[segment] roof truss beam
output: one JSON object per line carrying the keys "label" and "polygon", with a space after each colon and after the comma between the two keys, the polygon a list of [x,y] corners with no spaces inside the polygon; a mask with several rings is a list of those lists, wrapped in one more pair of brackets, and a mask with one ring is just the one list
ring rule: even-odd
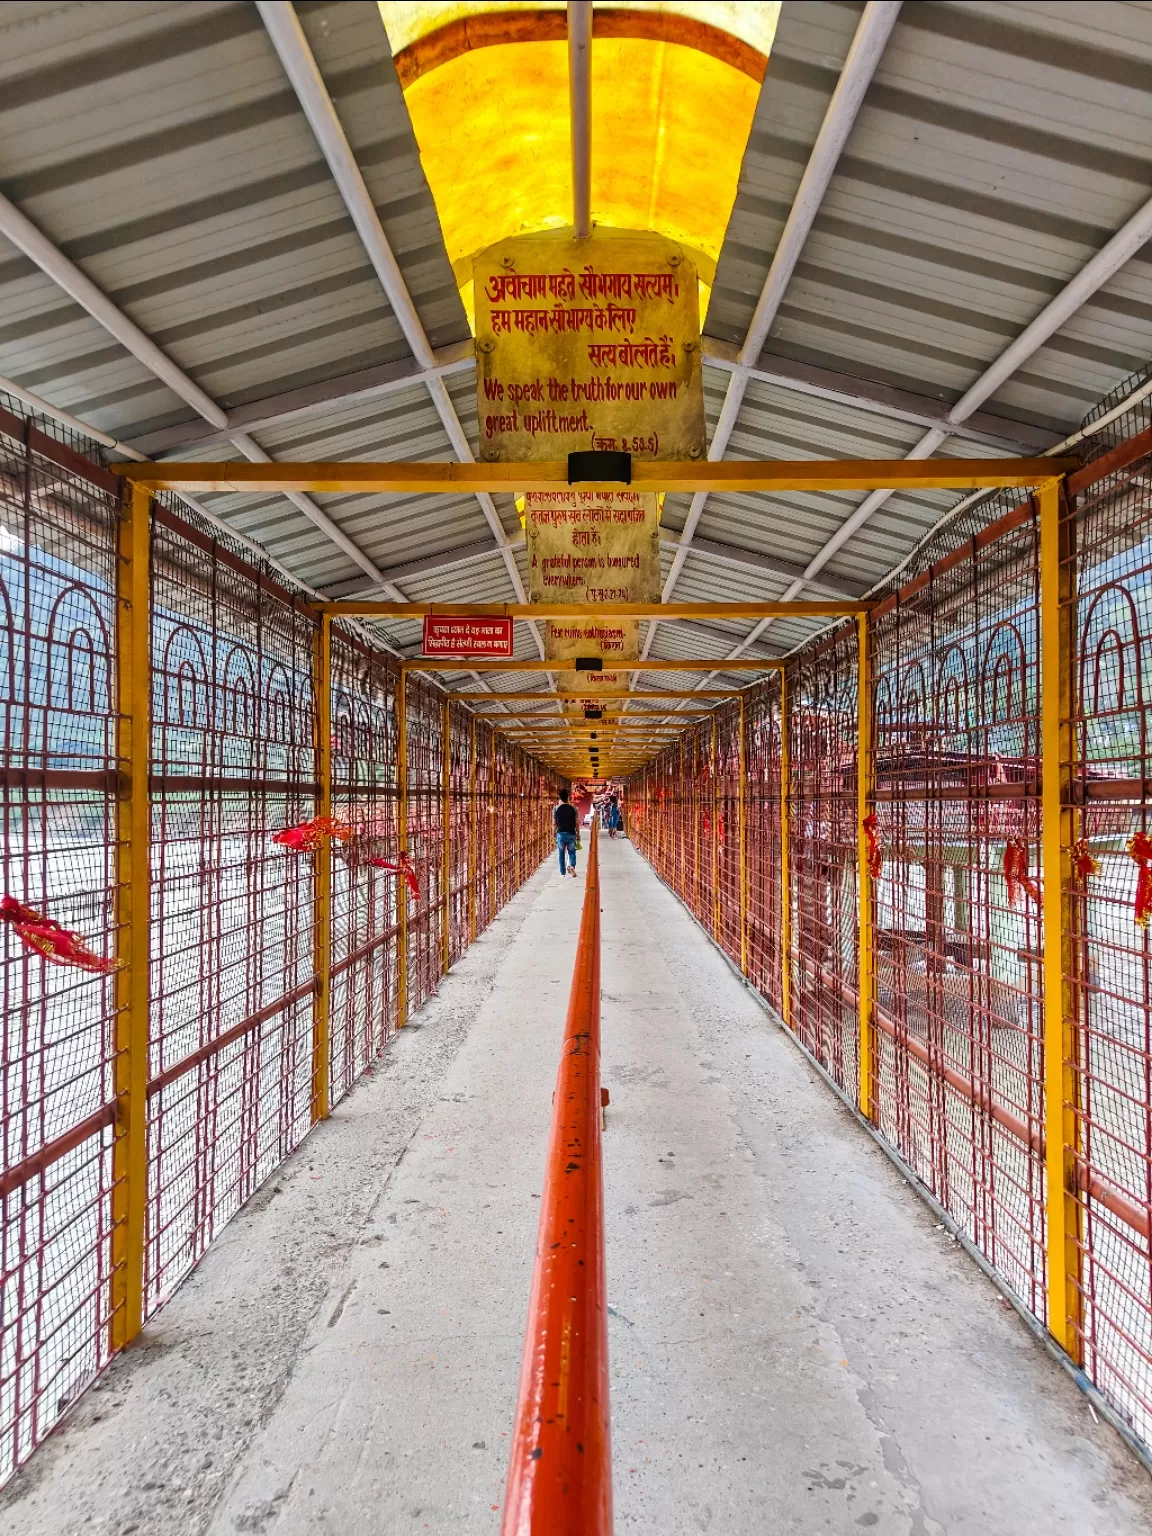
{"label": "roof truss beam", "polygon": [[[471,463],[474,457],[443,379],[433,371],[434,353],[324,81],[290,0],[256,0],[260,15],[277,54],[394,315],[407,340],[450,443],[463,466]],[[488,491],[479,487],[474,491],[492,535],[500,549],[510,584],[519,602],[526,600],[515,556],[508,546],[508,538]],[[542,658],[545,651],[540,633],[533,627],[533,639]]]}
{"label": "roof truss beam", "polygon": [[575,618],[618,619],[628,618],[669,620],[706,619],[725,621],[782,616],[819,617],[847,616],[866,611],[871,605],[864,602],[803,603],[771,601],[755,601],[726,603],[694,602],[667,604],[639,602],[593,603],[535,603],[531,604],[361,601],[353,600],[320,605],[321,611],[335,617],[390,618],[507,618],[520,621]]}
{"label": "roof truss beam", "polygon": [[[861,379],[809,363],[763,353],[757,362],[750,365],[740,362],[740,348],[712,338],[702,338],[702,359],[705,364],[763,383],[884,417],[928,428],[945,425],[951,408],[947,402],[873,380]],[[1059,433],[1037,426],[978,411],[953,429],[952,435],[978,443],[1043,452],[1059,442]]]}
{"label": "roof truss beam", "polygon": [[[709,460],[722,460],[738,418],[748,381],[747,368],[757,362],[874,75],[901,10],[901,0],[868,0],[859,22],[798,187],[756,305],[749,329],[737,359],[742,368],[732,374],[708,452]],[[671,597],[705,506],[708,490],[702,489],[695,493],[663,592],[665,600]],[[647,637],[644,650],[646,655],[656,634],[654,625]]]}
{"label": "roof truss beam", "polygon": [[[474,341],[470,338],[433,352],[433,366],[423,370],[412,356],[256,399],[226,412],[226,427],[218,429],[200,420],[183,422],[132,437],[126,445],[152,459],[186,448],[202,449],[217,444],[226,444],[234,430],[253,432],[282,426],[294,420],[359,405],[368,405],[425,384],[430,377],[446,378],[475,370]],[[858,409],[883,417],[929,427],[942,423],[950,409],[946,402],[881,382],[856,377],[800,361],[763,354],[755,365],[740,364],[738,347],[706,335],[702,339],[702,362],[710,366],[793,392]],[[1031,424],[977,411],[954,434],[971,441],[1043,451],[1058,441],[1055,433]]]}

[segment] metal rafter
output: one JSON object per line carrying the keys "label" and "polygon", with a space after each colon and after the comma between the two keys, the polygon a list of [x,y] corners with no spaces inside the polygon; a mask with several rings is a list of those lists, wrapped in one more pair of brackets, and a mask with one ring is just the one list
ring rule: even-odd
{"label": "metal rafter", "polygon": [[[453,449],[461,463],[473,463],[473,455],[443,379],[431,371],[435,364],[433,351],[374,204],[294,8],[290,0],[256,0],[262,20],[394,314],[404,334]],[[516,560],[489,492],[477,492],[477,500],[502,555],[512,588],[520,602],[526,599]],[[541,657],[544,649],[538,630],[532,630]]]}
{"label": "metal rafter", "polygon": [[[125,314],[9,199],[0,194],[0,232],[4,235],[151,372],[214,427],[227,431],[227,414]],[[386,580],[373,561],[309,499],[302,495],[292,503],[369,576],[382,583]],[[229,434],[230,439],[244,456],[265,463],[268,457],[250,437],[242,433]]]}
{"label": "metal rafter", "polygon": [[[756,364],[863,101],[901,9],[901,0],[869,0],[859,23],[790,210],[733,371],[708,452],[709,460],[722,460],[734,429],[749,379],[749,369]],[[707,492],[694,495],[662,596],[669,600],[681,573],[707,499]],[[650,627],[642,654],[648,655],[655,633],[655,625]]]}
{"label": "metal rafter", "polygon": [[[1152,198],[1149,199],[980,375],[950,411],[944,427],[931,429],[909,453],[908,460],[929,458],[948,437],[951,424],[964,422],[998,389],[1152,238]],[[802,576],[790,584],[783,597],[793,599],[893,493],[891,489],[875,489],[815,555]],[[758,625],[743,642],[744,646],[758,639],[768,624]]]}
{"label": "metal rafter", "polygon": [[[476,362],[472,337],[434,351],[435,368],[424,371],[411,356],[250,401],[227,412],[227,428],[218,430],[199,420],[176,423],[133,438],[129,447],[152,459],[185,448],[200,449],[228,441],[231,430],[255,432],[328,411],[371,404],[390,395],[425,386],[428,371],[445,378],[473,371]],[[756,365],[747,367],[747,377],[800,395],[822,399],[883,417],[928,427],[941,424],[949,408],[943,401],[877,381],[857,378],[809,363],[762,354]],[[1006,417],[977,411],[954,434],[974,442],[1045,451],[1059,434]],[[741,368],[739,346],[705,335],[702,339],[702,364],[730,373]]]}

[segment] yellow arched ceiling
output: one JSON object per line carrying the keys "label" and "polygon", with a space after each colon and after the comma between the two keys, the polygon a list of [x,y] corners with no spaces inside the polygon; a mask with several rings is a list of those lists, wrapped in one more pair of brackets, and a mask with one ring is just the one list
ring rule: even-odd
{"label": "yellow arched ceiling", "polygon": [[[779,4],[709,3],[595,6],[592,54],[592,216],[597,223],[618,229],[654,229],[684,244],[696,258],[702,281],[702,314],[732,207]],[[471,318],[471,260],[477,252],[508,236],[566,226],[572,220],[566,24],[564,5],[399,3],[383,0],[380,7],[454,271]]]}

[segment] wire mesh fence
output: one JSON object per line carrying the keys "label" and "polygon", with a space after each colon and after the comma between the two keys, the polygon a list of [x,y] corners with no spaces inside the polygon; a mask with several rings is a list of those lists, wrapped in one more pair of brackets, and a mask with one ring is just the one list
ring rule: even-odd
{"label": "wire mesh fence", "polygon": [[[1070,1246],[1071,1352],[1139,1445],[1152,1438],[1152,392],[1141,374],[1099,405],[1085,424],[1084,467],[1069,479],[1061,516],[1059,589],[1042,594],[1038,503],[1026,490],[969,498],[936,537],[915,552],[868,616],[870,748],[865,757],[866,823],[858,800],[859,646],[855,625],[836,627],[790,661],[784,676],[756,686],[675,743],[629,783],[631,835],[652,864],[854,1104],[864,1105],[874,1126],[1036,1319],[1049,1324],[1047,1138],[1063,1135],[1073,1226]],[[1043,803],[1045,689],[1058,683],[1041,675],[1043,625],[1052,624],[1071,697],[1059,806]],[[1045,932],[1058,911],[1063,996],[1045,1011]],[[1062,866],[1046,876],[1042,853],[1046,818],[1060,818]],[[1046,1105],[1045,1078],[1070,1066],[1069,1105]],[[861,966],[860,878],[871,892],[867,969]],[[742,882],[727,855],[735,825],[744,850]]]}
{"label": "wire mesh fence", "polygon": [[[98,956],[114,955],[117,869],[116,836],[117,741],[114,721],[118,500],[112,477],[85,478],[74,455],[62,449],[49,459],[30,424],[0,413],[0,729],[3,745],[4,897],[80,935]],[[112,1159],[116,997],[113,977],[50,964],[22,940],[12,919],[0,922],[4,1014],[0,1090],[3,1167],[0,1184],[0,1473],[22,1460],[108,1359],[112,1304]]]}
{"label": "wire mesh fence", "polygon": [[[400,1023],[400,975],[407,980],[409,1013],[436,990],[443,973],[549,853],[556,777],[424,679],[402,679],[398,662],[340,623],[330,631],[331,834],[316,849],[275,839],[316,819],[322,793],[317,697],[318,617],[281,576],[168,499],[152,506],[150,553],[150,762],[146,765],[150,835],[148,1064],[142,1314],[153,1314],[196,1263],[219,1230],[379,1054]],[[21,1464],[112,1356],[125,1284],[117,1138],[124,1121],[123,1032],[115,960],[122,917],[124,783],[129,773],[117,685],[123,510],[118,481],[72,446],[0,405],[0,718],[4,823],[0,961],[5,1007],[0,1089],[0,1482]],[[317,918],[321,868],[330,878],[328,1008],[318,1019]],[[82,938],[92,969],[50,963],[42,949],[59,929]],[[398,776],[399,709],[407,712],[407,774]],[[399,953],[401,903],[406,903],[407,954]],[[318,1068],[318,1043],[326,1043],[327,1073]]]}

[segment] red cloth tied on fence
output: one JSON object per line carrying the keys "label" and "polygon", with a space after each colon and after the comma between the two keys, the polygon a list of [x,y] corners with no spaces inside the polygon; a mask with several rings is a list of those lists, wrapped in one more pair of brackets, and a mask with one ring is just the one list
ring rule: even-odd
{"label": "red cloth tied on fence", "polygon": [[1006,843],[1003,864],[1003,872],[1007,889],[1008,903],[1014,910],[1017,906],[1019,894],[1022,889],[1032,900],[1037,902],[1041,900],[1040,886],[1036,879],[1028,875],[1028,859],[1026,846],[1021,839],[1013,839]]}
{"label": "red cloth tied on fence", "polygon": [[293,851],[302,852],[314,852],[320,848],[325,836],[349,843],[353,836],[353,829],[348,825],[330,816],[318,816],[309,821],[280,831],[274,834],[272,841]]}
{"label": "red cloth tied on fence", "polygon": [[861,824],[867,843],[867,865],[870,876],[874,879],[878,879],[882,872],[884,857],[880,841],[880,825],[877,813],[870,813]]}
{"label": "red cloth tied on fence", "polygon": [[1099,863],[1090,851],[1088,839],[1082,838],[1072,845],[1071,852],[1073,872],[1078,879],[1086,879],[1099,871]]}
{"label": "red cloth tied on fence", "polygon": [[100,956],[93,952],[80,935],[64,928],[58,923],[17,902],[13,897],[5,895],[0,903],[0,920],[11,923],[24,944],[38,953],[49,963],[76,968],[95,974],[108,974],[118,969],[121,962],[116,958]]}
{"label": "red cloth tied on fence", "polygon": [[1142,831],[1133,835],[1126,844],[1126,850],[1139,867],[1134,906],[1135,921],[1138,926],[1147,927],[1152,916],[1152,836]]}
{"label": "red cloth tied on fence", "polygon": [[420,895],[419,885],[417,875],[406,854],[401,853],[395,863],[381,858],[373,858],[366,861],[372,866],[393,873],[401,874],[405,880],[414,898],[418,900]]}

